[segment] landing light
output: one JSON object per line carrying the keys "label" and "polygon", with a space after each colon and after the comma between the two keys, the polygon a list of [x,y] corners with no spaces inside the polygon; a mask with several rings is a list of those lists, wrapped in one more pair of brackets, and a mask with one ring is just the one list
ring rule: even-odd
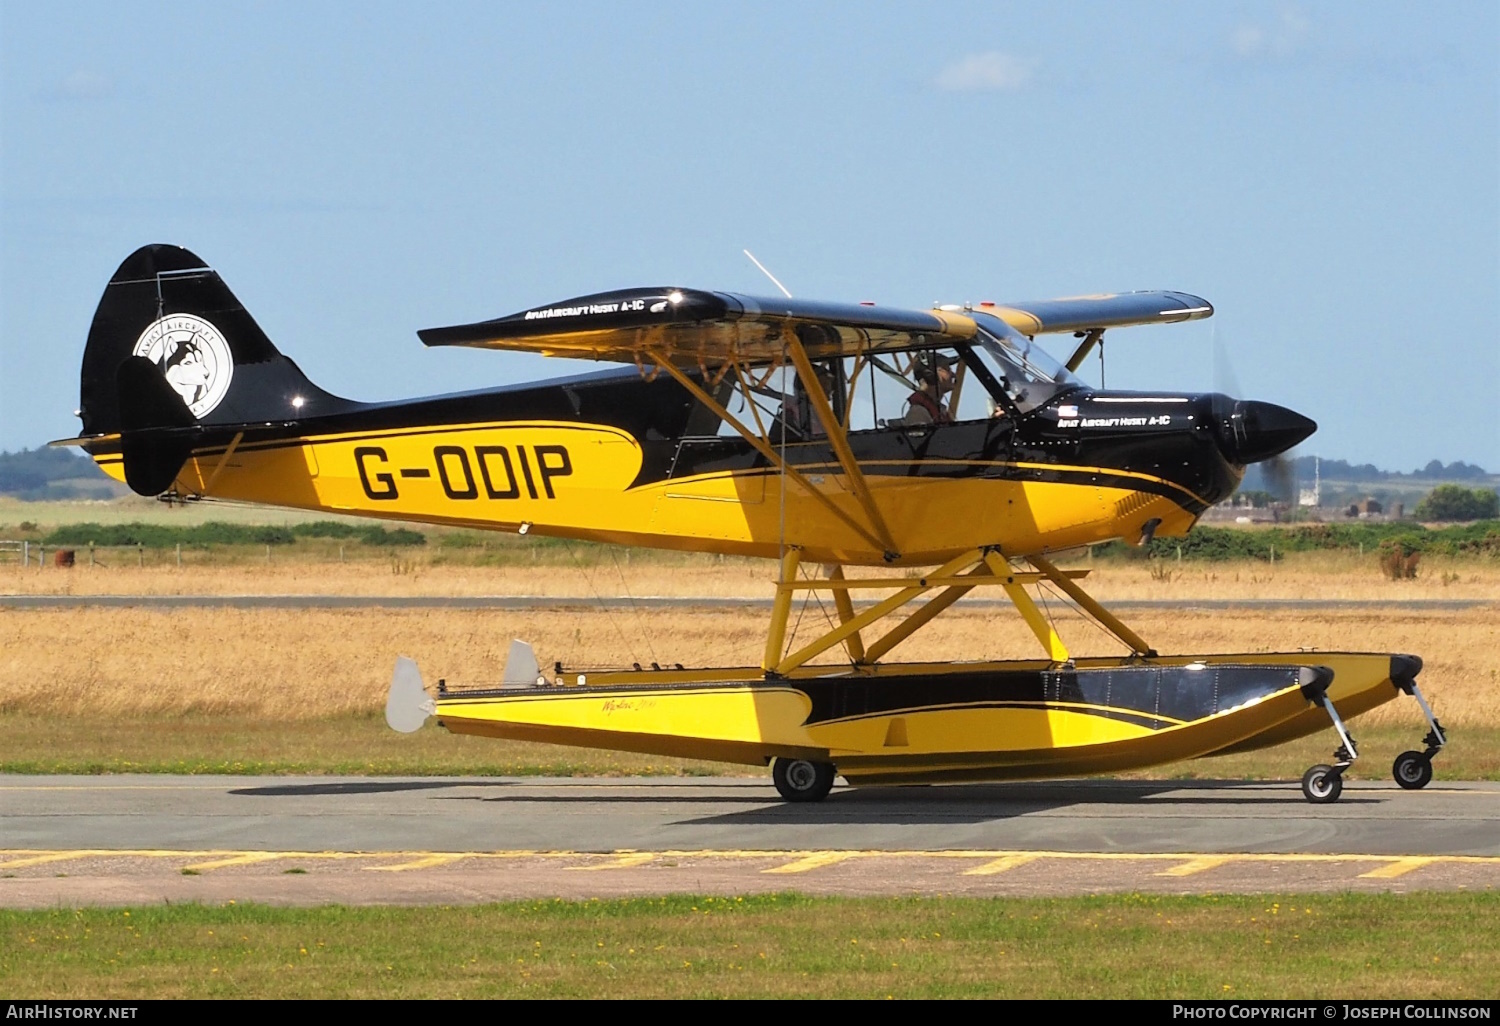
{"label": "landing light", "polygon": [[674,305],[680,304],[683,300],[683,294],[679,291],[672,291],[667,297],[670,302]]}
{"label": "landing light", "polygon": [[294,396],[291,401],[292,407],[299,409],[304,405],[304,399],[300,396]]}

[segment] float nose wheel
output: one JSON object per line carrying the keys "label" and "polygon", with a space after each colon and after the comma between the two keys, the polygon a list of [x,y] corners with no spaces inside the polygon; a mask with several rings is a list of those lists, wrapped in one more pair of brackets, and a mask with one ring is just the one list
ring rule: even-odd
{"label": "float nose wheel", "polygon": [[1332,701],[1326,697],[1326,684],[1324,689],[1308,696],[1311,701],[1322,707],[1329,717],[1342,742],[1334,754],[1335,764],[1320,764],[1309,768],[1303,776],[1301,784],[1303,795],[1309,802],[1321,804],[1338,801],[1342,791],[1342,774],[1358,757],[1356,743],[1348,733]]}
{"label": "float nose wheel", "polygon": [[1392,682],[1397,689],[1415,699],[1430,728],[1423,740],[1425,751],[1407,751],[1398,756],[1393,764],[1392,771],[1395,782],[1403,789],[1421,789],[1429,783],[1433,776],[1432,758],[1448,743],[1448,734],[1436,717],[1415,679],[1421,668],[1421,660],[1414,656],[1392,657]]}
{"label": "float nose wheel", "polygon": [[826,797],[830,791],[836,774],[834,764],[807,760],[777,758],[772,761],[772,778],[777,790],[784,799],[790,802],[816,802]]}

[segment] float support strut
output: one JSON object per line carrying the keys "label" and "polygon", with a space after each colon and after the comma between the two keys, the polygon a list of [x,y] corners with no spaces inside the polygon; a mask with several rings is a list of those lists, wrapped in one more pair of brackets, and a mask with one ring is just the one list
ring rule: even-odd
{"label": "float support strut", "polygon": [[1027,560],[1048,579],[1121,641],[1131,648],[1136,655],[1153,656],[1157,653],[1147,642],[1090,596],[1068,576],[1048,560],[1040,556],[1029,556]]}
{"label": "float support strut", "polygon": [[776,668],[781,656],[793,593],[791,584],[795,581],[800,563],[800,549],[790,546],[783,555],[780,577],[773,605],[772,617],[763,660],[762,669],[768,672]]}
{"label": "float support strut", "polygon": [[[842,624],[846,624],[855,618],[851,599],[847,589],[835,590],[833,597],[835,606]],[[852,662],[857,664],[866,661],[866,651],[859,631],[856,631],[843,642]],[[836,564],[827,567],[827,576],[833,580],[844,580],[843,568]]]}
{"label": "float support strut", "polygon": [[1070,658],[1068,650],[1055,630],[1039,610],[1034,601],[1021,584],[1015,580],[1015,575],[1006,561],[998,552],[992,550],[985,552],[984,559],[992,574],[1000,579],[1007,594],[1052,660],[1056,662],[1066,662]]}

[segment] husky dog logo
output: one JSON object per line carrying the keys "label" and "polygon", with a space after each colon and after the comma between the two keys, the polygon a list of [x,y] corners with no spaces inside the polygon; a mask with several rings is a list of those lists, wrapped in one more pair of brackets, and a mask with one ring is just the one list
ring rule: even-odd
{"label": "husky dog logo", "polygon": [[180,396],[196,418],[201,419],[218,406],[227,393],[233,373],[233,357],[226,339],[214,325],[200,317],[187,314],[173,314],[158,319],[144,331],[133,348],[132,355],[147,357],[161,369],[167,381]]}

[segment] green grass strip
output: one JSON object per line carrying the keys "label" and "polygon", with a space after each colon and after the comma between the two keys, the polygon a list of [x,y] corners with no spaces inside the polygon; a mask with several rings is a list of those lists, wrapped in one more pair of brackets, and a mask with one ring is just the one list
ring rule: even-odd
{"label": "green grass strip", "polygon": [[1484,998],[1500,992],[1500,947],[1493,942],[1500,894],[1459,893],[1166,897],[1131,895],[1063,899],[959,898],[839,899],[782,894],[752,897],[677,897],[579,902],[550,900],[455,908],[204,906],[151,906],[125,910],[0,911],[0,992],[24,998],[237,997],[717,997]]}

